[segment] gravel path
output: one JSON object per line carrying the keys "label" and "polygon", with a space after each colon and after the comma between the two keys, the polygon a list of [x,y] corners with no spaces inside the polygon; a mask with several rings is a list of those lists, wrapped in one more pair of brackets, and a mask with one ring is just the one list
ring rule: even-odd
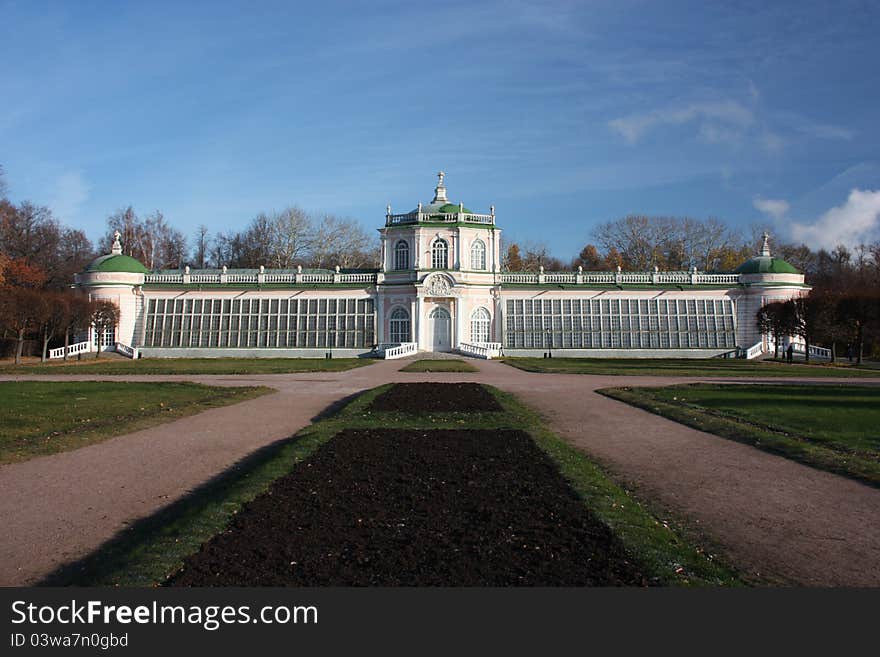
{"label": "gravel path", "polygon": [[0,377],[0,381],[16,379],[194,381],[219,385],[270,385],[277,393],[206,412],[76,450],[0,467],[0,585],[22,585],[36,582],[58,566],[84,556],[132,522],[156,512],[257,449],[296,432],[332,404],[352,394],[389,381],[480,381],[510,391],[543,414],[552,430],[600,462],[636,493],[681,517],[716,544],[743,570],[780,581],[808,585],[880,586],[880,490],[680,425],[594,393],[596,388],[626,385],[668,385],[702,380],[735,383],[729,379],[531,374],[493,361],[473,361],[480,373],[400,373],[401,361],[384,361],[346,372],[240,376],[166,376]]}

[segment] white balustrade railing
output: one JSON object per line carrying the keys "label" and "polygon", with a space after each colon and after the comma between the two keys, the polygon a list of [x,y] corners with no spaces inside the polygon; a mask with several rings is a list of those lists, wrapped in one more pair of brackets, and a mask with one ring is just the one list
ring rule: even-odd
{"label": "white balustrade railing", "polygon": [[489,359],[501,356],[501,343],[493,342],[477,342],[475,343],[460,343],[458,349],[461,353],[475,357]]}
{"label": "white balustrade railing", "polygon": [[[70,345],[66,348],[68,356],[92,351],[92,343],[89,341],[84,341],[76,343]],[[49,350],[49,359],[57,359],[64,358],[65,352],[65,347],[61,347]]]}
{"label": "white balustrade railing", "polygon": [[513,272],[509,273],[501,273],[501,281],[508,283],[521,283],[523,284],[538,283],[538,275],[533,273],[521,272]]}
{"label": "white balustrade railing", "polygon": [[620,283],[629,284],[639,284],[652,283],[652,275],[649,273],[621,273],[617,277]]}
{"label": "white balustrade railing", "polygon": [[615,281],[615,274],[606,272],[584,272],[581,276],[582,283],[589,284],[613,284]]}
{"label": "white balustrade railing", "polygon": [[190,283],[205,283],[212,284],[221,282],[220,274],[190,274]]}
{"label": "white balustrade railing", "polygon": [[544,275],[545,282],[550,283],[576,283],[576,275],[573,273],[549,273]]}
{"label": "white balustrade railing", "polygon": [[145,274],[145,283],[174,283],[183,284],[183,274]]}
{"label": "white balustrade railing", "polygon": [[385,359],[395,359],[418,353],[418,345],[414,342],[406,342],[402,343],[383,344],[379,345],[379,350],[382,351]]}
{"label": "white balustrade railing", "polygon": [[460,343],[458,349],[463,354],[479,358],[490,359],[489,350],[485,347],[479,345],[467,343]]}
{"label": "white balustrade railing", "polygon": [[290,273],[264,273],[264,282],[269,283],[289,283],[296,282],[296,274]]}
{"label": "white balustrade railing", "polygon": [[377,280],[377,274],[373,273],[355,273],[351,274],[340,274],[339,277],[340,282],[345,283],[353,283],[357,282],[364,283],[375,283]]}
{"label": "white balustrade railing", "polygon": [[739,273],[724,273],[720,274],[676,271],[672,272],[539,272],[504,272],[500,274],[501,283],[520,284],[600,284],[604,285],[625,284],[651,285],[656,284],[665,284],[688,285],[697,284],[720,285],[736,285],[739,281]]}
{"label": "white balustrade railing", "polygon": [[[809,355],[831,360],[831,350],[827,348],[811,345],[809,348]],[[792,342],[793,352],[800,354],[805,354],[806,352],[805,344],[801,342]]]}
{"label": "white balustrade railing", "polygon": [[267,271],[263,273],[198,273],[184,274],[154,273],[145,275],[145,284],[262,284],[266,283],[271,284],[325,284],[376,283],[378,279],[378,274],[374,272],[340,273],[324,272],[307,272],[303,273]]}
{"label": "white balustrade railing", "polygon": [[757,358],[762,355],[765,351],[765,345],[763,341],[761,341],[750,347],[746,350],[745,355],[745,359],[752,359]]}
{"label": "white balustrade railing", "polygon": [[310,273],[312,274],[302,274],[301,279],[303,283],[333,283],[334,279],[333,274]]}
{"label": "white balustrade railing", "polygon": [[739,280],[739,274],[731,273],[717,274],[697,273],[694,277],[696,284],[738,284]]}
{"label": "white balustrade railing", "polygon": [[116,352],[128,357],[132,359],[137,359],[139,356],[139,352],[136,347],[132,347],[123,343],[117,342],[115,346]]}
{"label": "white balustrade railing", "polygon": [[387,225],[395,225],[427,222],[460,223],[458,222],[492,225],[496,222],[494,214],[487,214],[460,212],[448,213],[437,213],[411,212],[403,214],[394,214],[386,215]]}

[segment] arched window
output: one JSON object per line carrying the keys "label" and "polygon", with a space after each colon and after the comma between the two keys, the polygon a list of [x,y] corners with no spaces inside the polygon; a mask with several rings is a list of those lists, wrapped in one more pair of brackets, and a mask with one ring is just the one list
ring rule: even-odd
{"label": "arched window", "polygon": [[486,270],[486,249],[485,245],[481,240],[477,239],[471,244],[471,270]]}
{"label": "arched window", "polygon": [[394,251],[394,270],[405,270],[409,269],[409,244],[404,240],[400,240],[395,244]]}
{"label": "arched window", "polygon": [[448,245],[445,240],[438,238],[433,242],[432,249],[432,269],[448,269]]}
{"label": "arched window", "polygon": [[491,318],[489,312],[484,308],[481,307],[474,310],[471,316],[471,342],[475,344],[489,342],[490,340],[490,328]]}
{"label": "arched window", "polygon": [[390,320],[390,342],[395,343],[410,342],[410,319],[409,314],[405,309],[398,307],[391,313]]}

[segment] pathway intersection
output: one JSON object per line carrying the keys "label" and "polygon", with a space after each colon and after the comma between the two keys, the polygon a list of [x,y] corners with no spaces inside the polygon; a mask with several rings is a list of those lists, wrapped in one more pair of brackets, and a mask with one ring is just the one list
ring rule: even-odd
{"label": "pathway intersection", "polygon": [[[0,585],[32,585],[59,566],[88,554],[131,523],[158,511],[261,447],[296,433],[335,401],[386,382],[473,381],[492,385],[514,394],[542,414],[553,431],[603,465],[621,483],[657,508],[685,520],[690,528],[719,547],[741,570],[780,582],[807,585],[880,586],[880,490],[690,428],[595,393],[602,387],[669,385],[699,381],[743,383],[740,379],[533,374],[493,361],[469,360],[481,370],[477,373],[407,373],[397,371],[407,363],[395,359],[343,372],[228,376],[0,376],[0,380],[51,380],[192,381],[214,385],[267,385],[278,392],[230,406],[215,409],[71,451],[0,467]],[[857,382],[880,384],[880,379],[861,379]]]}

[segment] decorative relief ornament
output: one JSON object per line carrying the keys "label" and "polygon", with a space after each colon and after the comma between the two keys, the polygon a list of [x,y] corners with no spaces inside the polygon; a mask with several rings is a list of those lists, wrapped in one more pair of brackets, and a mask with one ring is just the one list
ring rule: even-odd
{"label": "decorative relief ornament", "polygon": [[448,279],[443,276],[436,275],[427,279],[425,286],[425,291],[428,296],[443,297],[452,295],[452,285]]}

